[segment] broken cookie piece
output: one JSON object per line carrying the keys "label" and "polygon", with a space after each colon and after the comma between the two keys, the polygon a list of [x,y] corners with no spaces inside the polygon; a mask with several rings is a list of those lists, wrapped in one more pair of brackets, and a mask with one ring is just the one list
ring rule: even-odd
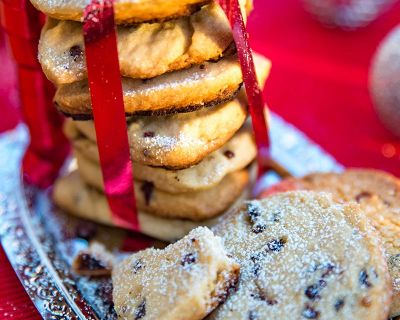
{"label": "broken cookie piece", "polygon": [[84,276],[90,276],[94,277],[105,276],[110,276],[111,272],[114,262],[114,258],[112,254],[107,251],[105,247],[101,243],[93,242],[88,249],[80,251],[74,258],[72,265],[72,268],[75,273]]}
{"label": "broken cookie piece", "polygon": [[121,319],[162,319],[187,320],[202,319],[226,299],[230,291],[235,288],[239,274],[239,265],[232,259],[228,257],[223,246],[220,238],[215,236],[208,228],[200,227],[191,231],[186,237],[162,250],[151,248],[137,253],[126,259],[115,267],[112,274],[113,286],[113,296],[116,312]]}

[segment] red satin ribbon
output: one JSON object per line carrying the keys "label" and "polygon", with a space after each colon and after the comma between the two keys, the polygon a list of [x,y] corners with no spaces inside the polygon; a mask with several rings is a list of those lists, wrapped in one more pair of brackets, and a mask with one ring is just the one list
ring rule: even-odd
{"label": "red satin ribbon", "polygon": [[258,167],[258,178],[270,169],[270,146],[269,133],[266,116],[265,117],[266,108],[259,85],[257,81],[253,59],[248,39],[248,36],[243,19],[238,0],[219,0],[220,4],[228,18],[231,26],[241,66],[244,82],[249,104],[249,108],[252,121],[255,138],[258,151],[257,159]]}
{"label": "red satin ribbon", "polygon": [[114,221],[117,225],[134,230],[139,230],[139,226],[133,184],[133,177],[123,99],[114,20],[113,0],[107,0],[101,1],[93,0],[86,8],[84,14],[84,23],[83,27],[85,44],[86,60],[97,141],[106,194],[109,206],[112,212]]}
{"label": "red satin ribbon", "polygon": [[29,129],[31,139],[23,160],[23,171],[25,180],[37,186],[44,188],[49,187],[55,180],[69,152],[69,143],[61,131],[63,118],[55,109],[52,102],[54,89],[50,82],[45,78],[37,60],[37,45],[43,20],[41,15],[31,4],[28,0],[8,0],[1,3],[2,24],[8,35],[10,44],[18,69],[21,103],[24,119]]}

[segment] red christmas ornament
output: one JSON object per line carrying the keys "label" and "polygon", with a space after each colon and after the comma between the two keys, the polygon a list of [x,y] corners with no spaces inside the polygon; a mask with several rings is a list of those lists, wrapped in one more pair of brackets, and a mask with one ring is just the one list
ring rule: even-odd
{"label": "red christmas ornament", "polygon": [[380,14],[397,0],[302,0],[306,10],[313,14],[315,16],[323,23],[329,25],[342,27],[346,29],[352,29],[365,26],[376,19]]}
{"label": "red christmas ornament", "polygon": [[400,25],[393,30],[389,34],[383,41],[379,47],[373,60],[370,75],[370,91],[374,102],[375,108],[380,118],[386,127],[393,132],[396,136],[400,137]]}

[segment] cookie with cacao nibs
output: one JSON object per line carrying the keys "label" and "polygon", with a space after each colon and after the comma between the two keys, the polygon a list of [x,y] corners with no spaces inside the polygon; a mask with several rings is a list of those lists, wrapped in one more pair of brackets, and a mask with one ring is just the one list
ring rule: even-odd
{"label": "cookie with cacao nibs", "polygon": [[[170,193],[156,188],[152,180],[144,181],[135,179],[134,184],[137,208],[157,216],[167,218],[187,219],[193,221],[200,221],[218,216],[231,206],[244,191],[249,184],[250,176],[248,170],[244,169],[227,174],[218,184],[207,189],[182,193]],[[90,186],[104,193],[104,187],[100,165],[89,160],[87,161],[78,158],[78,172],[83,181]]]}
{"label": "cookie with cacao nibs", "polygon": [[[114,307],[120,319],[154,319],[193,320],[202,319],[219,305],[224,302],[228,295],[236,286],[239,270],[239,266],[233,259],[228,257],[219,237],[215,237],[209,229],[204,227],[200,227],[193,230],[184,238],[162,250],[151,248],[134,254],[116,266],[112,271]],[[141,268],[137,268],[139,260]]]}
{"label": "cookie with cacao nibs", "polygon": [[[276,194],[264,199],[245,202],[240,210],[215,227],[213,232],[222,237],[227,251],[239,262],[241,269],[237,291],[232,293],[224,304],[220,306],[210,315],[209,319],[366,319],[384,319],[388,317],[391,298],[391,287],[389,275],[381,244],[373,229],[363,217],[359,204],[343,204],[335,201],[330,194],[304,191],[296,191]],[[255,225],[264,225],[263,230],[255,229]],[[278,213],[279,219],[273,217]]]}
{"label": "cookie with cacao nibs", "polygon": [[392,280],[394,292],[391,310],[391,317],[400,315],[400,259],[394,258],[400,255],[400,180],[392,175],[382,171],[370,169],[349,169],[341,173],[314,173],[299,179],[295,179],[291,178],[282,182],[286,186],[290,185],[297,189],[304,189],[331,192],[339,201],[353,201],[359,203],[363,212],[370,220],[371,224],[375,227],[381,238],[387,255],[389,270]]}
{"label": "cookie with cacao nibs", "polygon": [[[115,222],[113,218],[105,195],[96,189],[89,186],[83,182],[77,171],[58,179],[54,185],[52,197],[56,205],[61,209],[75,216],[107,225],[115,226]],[[193,221],[186,219],[166,218],[158,216],[142,210],[138,210],[138,216],[141,232],[154,238],[171,242],[181,238],[193,229],[199,226],[211,226],[216,224],[222,217],[222,216],[231,212],[234,207],[247,196],[247,191],[244,191],[238,198],[232,206],[226,209],[222,215],[215,218],[198,221]]]}
{"label": "cookie with cacao nibs", "polygon": [[[136,179],[143,181],[151,181],[156,189],[165,191],[174,194],[204,190],[214,187],[222,181],[225,176],[233,172],[246,168],[254,159],[256,155],[256,148],[250,126],[245,126],[238,131],[224,146],[206,156],[202,161],[195,165],[185,169],[177,170],[170,170],[165,168],[142,165],[137,162],[133,162],[133,171]],[[86,167],[92,166],[95,161],[98,167],[98,158],[87,154],[92,153],[97,153],[97,148],[95,143],[85,138],[75,138],[73,142],[74,152],[77,159],[78,165],[80,171],[87,170]],[[228,150],[235,153],[234,157],[228,158],[223,154]],[[101,186],[100,176],[95,185]],[[67,121],[66,127],[70,127],[71,122]]]}
{"label": "cookie with cacao nibs", "polygon": [[[213,2],[190,16],[166,22],[154,23],[148,23],[132,26],[123,25],[117,27],[117,39],[119,63],[121,75],[132,78],[149,79],[171,71],[182,69],[211,60],[218,60],[225,54],[230,46],[234,46],[231,28],[221,7]],[[44,72],[49,79],[57,85],[79,81],[87,78],[83,38],[82,24],[78,22],[48,19],[42,31],[38,51],[38,58]]]}

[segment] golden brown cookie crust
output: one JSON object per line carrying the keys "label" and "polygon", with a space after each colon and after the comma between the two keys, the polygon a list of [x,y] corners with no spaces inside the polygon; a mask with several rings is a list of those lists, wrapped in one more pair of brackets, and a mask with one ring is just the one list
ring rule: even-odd
{"label": "golden brown cookie crust", "polygon": [[[145,113],[150,114],[168,113],[193,110],[233,98],[241,87],[242,77],[240,66],[236,55],[226,57],[214,63],[209,62],[186,69],[165,74],[158,77],[146,80],[135,79],[123,77],[122,83],[125,112],[129,114]],[[60,111],[68,115],[78,117],[92,114],[92,110],[88,82],[86,80],[59,86],[54,99]]]}
{"label": "golden brown cookie crust", "polygon": [[[137,1],[123,0],[117,0],[114,5],[115,15],[115,20],[117,24],[138,23],[150,21],[161,21],[189,15],[198,10],[202,6],[212,1],[206,0],[141,0]],[[40,0],[32,0],[31,3],[40,11],[53,18],[61,20],[65,20],[82,21],[82,15],[87,3],[82,0],[70,0],[64,1],[58,0],[54,1]]]}

